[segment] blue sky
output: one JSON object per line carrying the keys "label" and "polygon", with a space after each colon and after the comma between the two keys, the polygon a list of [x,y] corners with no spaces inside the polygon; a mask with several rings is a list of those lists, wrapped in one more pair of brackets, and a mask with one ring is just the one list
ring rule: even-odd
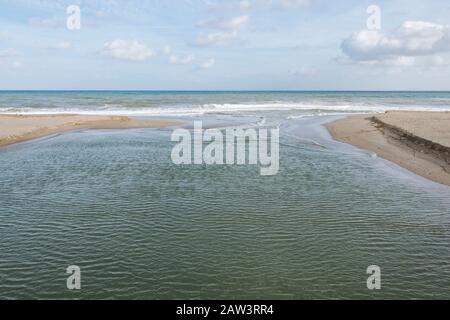
{"label": "blue sky", "polygon": [[[129,1],[109,0],[69,1],[24,0],[0,1],[0,89],[137,89],[160,90],[450,90],[450,2],[446,0],[335,1],[315,0],[167,0]],[[81,29],[69,30],[66,24],[69,15],[66,11],[70,5],[79,6],[81,14]],[[366,22],[370,15],[366,11],[371,4],[380,8],[380,28],[369,29]]]}

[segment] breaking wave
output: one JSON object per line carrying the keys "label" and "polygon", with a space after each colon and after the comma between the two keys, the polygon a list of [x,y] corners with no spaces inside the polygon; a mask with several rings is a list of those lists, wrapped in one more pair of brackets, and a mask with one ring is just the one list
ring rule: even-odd
{"label": "breaking wave", "polygon": [[[334,105],[318,104],[290,103],[281,102],[279,103],[234,103],[190,105],[161,106],[155,107],[134,107],[130,105],[125,106],[121,105],[102,105],[67,107],[48,107],[44,106],[22,107],[0,107],[0,113],[15,114],[55,114],[70,113],[94,115],[128,115],[157,116],[194,116],[206,114],[235,114],[261,112],[292,111],[311,112],[317,115],[328,115],[331,113],[375,113],[393,110],[418,111],[450,111],[450,106],[429,107],[420,105],[389,105],[391,106],[377,105],[339,104]],[[295,114],[292,118],[296,118]]]}

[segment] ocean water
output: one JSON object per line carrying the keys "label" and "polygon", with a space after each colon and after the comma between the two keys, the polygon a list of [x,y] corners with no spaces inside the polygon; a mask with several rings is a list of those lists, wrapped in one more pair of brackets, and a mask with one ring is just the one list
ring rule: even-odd
{"label": "ocean water", "polygon": [[152,116],[192,116],[209,114],[228,113],[236,114],[250,112],[279,111],[289,111],[294,116],[298,113],[307,113],[364,112],[380,112],[399,109],[437,111],[450,109],[450,92],[290,92],[226,92],[200,91],[194,92],[172,91],[27,91],[0,91],[0,113],[71,113],[94,114],[118,114]]}
{"label": "ocean water", "polygon": [[[277,126],[280,130],[280,170],[276,176],[261,176],[257,165],[236,166],[174,165],[170,157],[174,143],[169,140],[173,129],[81,130],[0,148],[0,298],[14,299],[21,298],[103,299],[118,298],[145,299],[193,299],[198,298],[291,299],[356,298],[360,299],[425,298],[450,299],[450,188],[428,181],[368,152],[334,141],[322,125],[351,113],[380,112],[393,109],[412,110],[450,110],[450,93],[440,92],[162,92],[0,92],[0,113],[53,113],[119,114],[184,119],[188,128],[194,120],[203,120],[206,126],[222,128],[232,126],[259,128]],[[81,267],[81,290],[70,291],[66,287],[66,269],[70,264]],[[377,264],[381,269],[381,290],[368,290],[366,268]]]}

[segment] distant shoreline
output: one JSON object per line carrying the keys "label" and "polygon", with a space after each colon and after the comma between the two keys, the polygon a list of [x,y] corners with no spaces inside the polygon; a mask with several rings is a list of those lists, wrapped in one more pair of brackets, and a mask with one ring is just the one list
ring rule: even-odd
{"label": "distant shoreline", "polygon": [[179,121],[171,120],[155,119],[147,120],[133,119],[126,116],[78,115],[73,114],[33,115],[22,115],[0,114],[0,147],[49,135],[82,129],[117,129],[140,128],[157,128],[173,126],[181,123]]}
{"label": "distant shoreline", "polygon": [[436,182],[450,186],[450,112],[389,111],[383,114],[351,116],[328,124],[327,128],[335,139],[342,142],[351,144],[359,148],[369,150],[384,158],[397,164],[419,175]]}

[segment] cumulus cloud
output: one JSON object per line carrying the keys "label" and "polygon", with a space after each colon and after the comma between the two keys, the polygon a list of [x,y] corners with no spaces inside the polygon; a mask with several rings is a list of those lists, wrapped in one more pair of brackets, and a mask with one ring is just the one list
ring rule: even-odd
{"label": "cumulus cloud", "polygon": [[161,51],[164,55],[168,57],[168,61],[170,64],[179,65],[186,65],[190,64],[195,61],[195,57],[193,54],[181,55],[175,54],[170,46],[167,45],[163,47]]}
{"label": "cumulus cloud", "polygon": [[117,39],[112,41],[105,43],[103,47],[102,54],[108,56],[118,59],[124,60],[137,61],[144,61],[154,56],[155,54],[154,50],[148,47],[143,43],[139,41],[135,40],[127,40]]}
{"label": "cumulus cloud", "polygon": [[406,21],[398,28],[389,34],[385,34],[375,30],[364,30],[355,33],[343,41],[341,46],[342,50],[350,60],[365,63],[379,63],[409,66],[414,64],[417,57],[429,56],[444,52],[450,52],[450,27],[447,25],[442,25],[421,21]]}
{"label": "cumulus cloud", "polygon": [[200,68],[204,69],[208,69],[214,66],[215,64],[215,59],[213,58],[211,58],[203,62],[200,66]]}

